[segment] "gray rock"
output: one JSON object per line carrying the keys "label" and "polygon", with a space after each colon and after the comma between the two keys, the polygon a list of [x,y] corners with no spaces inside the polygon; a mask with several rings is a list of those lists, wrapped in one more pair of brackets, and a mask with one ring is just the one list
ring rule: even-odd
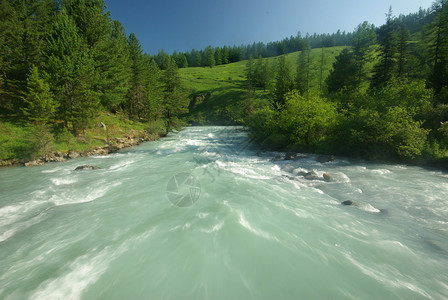
{"label": "gray rock", "polygon": [[307,173],[304,176],[305,179],[309,180],[313,180],[320,179],[318,175],[315,171],[311,171]]}
{"label": "gray rock", "polygon": [[332,155],[320,155],[316,157],[316,161],[322,163],[332,162],[336,160],[334,156]]}
{"label": "gray rock", "polygon": [[68,158],[72,159],[80,157],[80,154],[78,152],[74,151],[70,151],[67,156]]}
{"label": "gray rock", "polygon": [[36,161],[32,161],[24,163],[25,166],[28,167],[32,167],[42,165],[45,163],[40,160],[34,160]]}
{"label": "gray rock", "polygon": [[350,200],[346,200],[346,201],[341,202],[341,204],[346,205],[353,205],[354,203],[354,202]]}
{"label": "gray rock", "polygon": [[86,170],[96,170],[101,169],[100,167],[91,165],[82,165],[77,167],[76,166],[75,171]]}

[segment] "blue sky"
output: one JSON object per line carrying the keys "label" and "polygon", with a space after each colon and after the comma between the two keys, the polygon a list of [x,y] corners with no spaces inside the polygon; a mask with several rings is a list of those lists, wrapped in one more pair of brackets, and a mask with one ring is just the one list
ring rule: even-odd
{"label": "blue sky", "polygon": [[105,0],[107,8],[111,13],[112,18],[119,20],[125,27],[127,34],[134,32],[139,39],[145,52],[155,55],[161,48],[170,54],[175,50],[183,52],[194,49],[202,49],[209,45],[216,46],[248,44],[255,42],[267,42],[279,40],[294,35],[300,30],[303,36],[307,33],[332,33],[338,30],[350,32],[359,24],[364,21],[379,25],[384,24],[385,14],[391,5],[395,15],[417,12],[420,7],[429,8],[434,0],[274,0],[173,0],[148,1],[142,0]]}

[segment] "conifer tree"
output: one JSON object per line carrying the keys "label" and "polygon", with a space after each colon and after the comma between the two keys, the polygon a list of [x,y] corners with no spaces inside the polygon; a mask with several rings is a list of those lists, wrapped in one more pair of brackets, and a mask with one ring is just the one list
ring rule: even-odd
{"label": "conifer tree", "polygon": [[126,100],[129,88],[129,83],[131,76],[131,62],[127,38],[122,25],[118,20],[113,20],[111,26],[110,35],[105,43],[104,42],[105,47],[101,47],[101,51],[96,51],[96,62],[99,79],[98,84],[98,89],[101,94],[101,102],[104,108],[115,110],[119,108]]}
{"label": "conifer tree", "polygon": [[221,65],[222,63],[222,52],[220,47],[216,47],[214,51],[215,51],[214,56],[215,54],[215,64],[217,65]]}
{"label": "conifer tree", "polygon": [[359,88],[363,80],[367,77],[366,64],[372,61],[372,53],[371,46],[375,43],[376,39],[376,35],[373,24],[371,26],[368,22],[364,22],[356,27],[353,37],[353,58],[356,64],[356,84],[349,84],[355,88]]}
{"label": "conifer tree", "polygon": [[398,47],[398,51],[397,72],[397,77],[401,78],[405,77],[405,76],[407,72],[406,67],[408,60],[408,45],[407,45],[409,38],[409,31],[404,24],[399,25]]}
{"label": "conifer tree", "polygon": [[20,111],[19,107],[23,104],[20,92],[26,89],[27,74],[33,65],[40,67],[44,65],[46,58],[44,54],[52,27],[54,11],[53,1],[49,0],[34,1],[26,0],[2,0],[0,3],[0,98],[0,105],[16,112]]}
{"label": "conifer tree", "polygon": [[146,83],[147,98],[146,96],[143,110],[145,119],[150,121],[154,121],[162,117],[162,108],[160,103],[162,95],[161,94],[161,85],[160,81],[161,77],[161,71],[158,66],[154,59],[150,59],[149,55],[145,55]]}
{"label": "conifer tree", "polygon": [[[434,90],[435,95],[437,96],[442,93],[443,89],[448,87],[448,0],[439,0],[434,5],[433,9],[436,15],[435,19],[431,24],[429,33],[430,43],[429,47],[430,51],[431,72],[429,80],[431,86]],[[446,99],[442,102],[448,102],[448,91],[446,91],[447,95],[445,95]]]}
{"label": "conifer tree", "polygon": [[227,46],[224,46],[222,50],[222,64],[228,64],[229,62],[229,50]]}
{"label": "conifer tree", "polygon": [[167,67],[162,74],[160,79],[161,85],[161,93],[162,95],[160,104],[163,117],[166,121],[167,128],[168,130],[174,127],[178,127],[178,117],[180,114],[188,112],[188,108],[189,100],[186,96],[182,89],[182,84],[180,76],[179,76],[177,67],[172,57],[169,62]]}
{"label": "conifer tree", "polygon": [[84,40],[79,34],[77,26],[73,20],[64,9],[58,15],[54,27],[53,32],[50,38],[47,51],[49,58],[47,66],[47,71],[50,76],[50,83],[55,96],[59,103],[58,115],[64,120],[66,127],[71,128],[75,134],[87,128],[92,120],[97,115],[99,107],[99,100],[98,93],[94,90],[94,85],[96,81],[95,73],[94,60]]}
{"label": "conifer tree", "polygon": [[379,60],[378,64],[374,68],[374,73],[370,87],[373,88],[380,88],[387,84],[396,74],[396,65],[398,49],[398,42],[396,26],[396,22],[392,14],[392,9],[391,7],[386,15],[386,23],[380,28],[379,33],[379,42],[380,46],[379,55]]}
{"label": "conifer tree", "polygon": [[23,113],[29,120],[37,125],[44,125],[48,123],[53,117],[57,107],[57,103],[56,103],[50,90],[50,86],[39,74],[38,68],[36,66],[32,66],[30,73],[27,80],[27,88],[23,100],[26,106],[22,108]]}
{"label": "conifer tree", "polygon": [[211,68],[215,66],[215,57],[214,52],[212,46],[208,46],[205,50],[204,59],[204,66],[209,67]]}
{"label": "conifer tree", "polygon": [[128,96],[127,109],[130,117],[138,120],[141,116],[143,106],[147,95],[145,78],[146,74],[143,52],[139,41],[134,33],[129,34],[128,42],[131,64],[131,72],[130,87],[128,92]]}
{"label": "conifer tree", "polygon": [[293,83],[288,65],[287,65],[285,56],[280,56],[278,60],[277,69],[276,79],[274,93],[274,104],[277,109],[282,109],[285,102],[285,96],[288,92],[292,90],[293,86]]}
{"label": "conifer tree", "polygon": [[303,94],[309,90],[310,76],[311,71],[310,68],[311,63],[310,50],[310,46],[307,42],[303,45],[303,49],[300,54],[298,58],[297,69],[295,80],[295,87],[299,92]]}
{"label": "conifer tree", "polygon": [[330,73],[326,80],[327,88],[328,92],[332,93],[341,91],[346,90],[350,91],[354,90],[357,86],[358,78],[357,72],[358,68],[353,52],[346,48],[336,57],[336,59],[333,64],[333,68]]}

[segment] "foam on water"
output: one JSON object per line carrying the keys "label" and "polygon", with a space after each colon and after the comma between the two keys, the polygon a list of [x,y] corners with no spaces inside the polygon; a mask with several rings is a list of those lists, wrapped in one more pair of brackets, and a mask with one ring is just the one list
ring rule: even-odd
{"label": "foam on water", "polygon": [[[117,154],[76,159],[34,168],[0,169],[0,265],[3,271],[0,275],[0,299],[92,299],[96,298],[209,299],[291,299],[299,296],[309,299],[366,299],[374,297],[384,299],[441,299],[448,298],[448,220],[448,176],[443,172],[401,165],[374,164],[338,158],[334,162],[318,163],[315,155],[300,155],[297,160],[284,160],[285,152],[259,152],[249,144],[247,133],[237,127],[192,127],[159,141],[124,150]],[[167,198],[168,181],[180,172],[192,174],[200,184],[200,197],[191,207],[175,207]],[[74,172],[75,167],[85,164],[100,166],[100,170]],[[302,175],[313,170],[319,175],[316,180],[308,180]],[[190,186],[175,186],[180,193],[190,191]],[[331,180],[327,183],[323,178],[324,173],[330,174]],[[341,205],[346,200],[352,201],[354,205]]]}

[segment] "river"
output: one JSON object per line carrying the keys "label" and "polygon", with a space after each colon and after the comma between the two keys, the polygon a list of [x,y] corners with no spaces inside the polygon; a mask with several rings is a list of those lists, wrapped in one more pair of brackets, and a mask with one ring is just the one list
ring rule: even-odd
{"label": "river", "polygon": [[[284,153],[264,152],[252,147],[246,132],[237,127],[191,127],[155,142],[150,142],[111,155],[82,158],[30,168],[17,167],[0,169],[0,299],[444,299],[448,299],[448,175],[444,172],[402,165],[369,163],[338,158],[333,162],[319,163],[314,155],[300,155],[297,160],[283,160]],[[319,175],[319,179],[309,180],[300,175],[313,169]],[[98,166],[99,170],[74,171],[76,167],[87,164]],[[320,179],[325,172],[331,175],[330,183]],[[346,200],[353,200],[353,205],[341,205]]]}

